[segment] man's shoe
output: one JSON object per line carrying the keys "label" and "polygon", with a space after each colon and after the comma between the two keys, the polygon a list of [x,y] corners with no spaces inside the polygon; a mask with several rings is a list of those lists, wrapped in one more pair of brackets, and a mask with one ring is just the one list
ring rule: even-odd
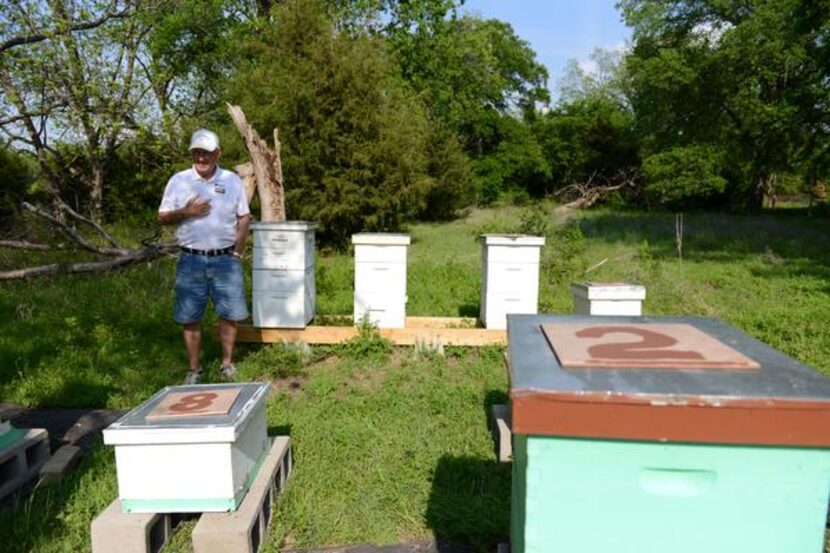
{"label": "man's shoe", "polygon": [[232,364],[223,365],[220,369],[220,373],[223,378],[228,379],[235,377],[237,372],[236,367]]}
{"label": "man's shoe", "polygon": [[192,371],[188,371],[188,372],[184,381],[184,385],[193,385],[198,384],[201,379],[202,375],[202,370],[200,367],[198,370]]}

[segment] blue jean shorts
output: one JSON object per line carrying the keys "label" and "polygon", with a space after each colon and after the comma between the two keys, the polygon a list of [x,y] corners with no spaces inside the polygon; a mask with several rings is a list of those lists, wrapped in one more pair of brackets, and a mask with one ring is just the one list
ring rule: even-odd
{"label": "blue jean shorts", "polygon": [[243,269],[242,263],[230,255],[221,255],[210,257],[181,252],[178,260],[175,285],[176,295],[174,314],[175,321],[182,324],[198,322],[203,318],[208,299],[212,300],[216,312],[220,318],[232,321],[240,321],[246,319],[249,314],[246,303]]}

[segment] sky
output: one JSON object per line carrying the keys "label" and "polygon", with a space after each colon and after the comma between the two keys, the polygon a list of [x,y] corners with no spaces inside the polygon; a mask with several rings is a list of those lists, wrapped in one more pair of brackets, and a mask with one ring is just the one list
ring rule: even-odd
{"label": "sky", "polygon": [[555,97],[557,82],[563,77],[567,60],[577,59],[586,69],[590,69],[589,54],[597,47],[609,50],[623,48],[631,36],[631,30],[622,23],[620,14],[614,6],[616,0],[465,0],[461,13],[470,13],[487,19],[494,18],[510,23],[516,35],[529,43],[537,55],[537,60],[548,68],[549,74],[548,86]]}

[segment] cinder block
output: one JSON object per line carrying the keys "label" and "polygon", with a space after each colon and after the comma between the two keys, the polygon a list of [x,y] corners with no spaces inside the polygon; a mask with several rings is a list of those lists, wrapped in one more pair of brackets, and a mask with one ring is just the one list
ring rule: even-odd
{"label": "cinder block", "polygon": [[43,429],[20,429],[22,435],[19,440],[5,447],[0,453],[0,500],[16,490],[28,481],[37,475],[40,469],[49,458],[50,454],[48,432]]}
{"label": "cinder block", "polygon": [[292,470],[291,442],[289,437],[281,436],[274,439],[271,448],[241,505],[235,512],[223,513],[204,513],[192,532],[193,553],[256,553],[260,547],[271,521],[271,504],[274,496],[282,491]]}
{"label": "cinder block", "polygon": [[56,482],[60,480],[77,465],[81,455],[81,447],[70,445],[64,445],[57,450],[43,465],[40,470],[40,482],[43,484],[48,484]]}
{"label": "cinder block", "polygon": [[499,404],[492,406],[491,415],[491,431],[494,441],[496,454],[499,462],[510,462],[512,459],[512,434],[509,422],[509,410],[507,405]]}
{"label": "cinder block", "polygon": [[168,514],[148,513],[122,513],[120,500],[116,499],[94,519],[91,525],[92,553],[159,553],[170,539],[172,531],[171,526],[171,518]]}
{"label": "cinder block", "polygon": [[497,553],[510,553],[510,544],[508,543],[499,543],[497,547]]}

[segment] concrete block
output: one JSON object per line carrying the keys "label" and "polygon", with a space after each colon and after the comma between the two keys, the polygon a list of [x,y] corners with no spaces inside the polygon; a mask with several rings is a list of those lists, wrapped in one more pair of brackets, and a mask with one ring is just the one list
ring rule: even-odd
{"label": "concrete block", "polygon": [[122,513],[120,501],[116,499],[102,512],[94,519],[91,525],[92,553],[159,553],[170,539],[172,531],[170,515],[154,513]]}
{"label": "concrete block", "polygon": [[274,439],[271,448],[240,507],[235,512],[223,513],[204,513],[192,532],[193,553],[257,553],[267,533],[271,520],[273,497],[283,490],[292,469],[291,442],[289,437],[281,436]]}
{"label": "concrete block", "polygon": [[50,484],[59,481],[68,473],[73,470],[80,460],[82,451],[80,447],[71,445],[64,445],[57,450],[43,465],[40,470],[40,482],[43,484]]}
{"label": "concrete block", "polygon": [[500,404],[492,406],[491,415],[491,431],[494,441],[496,454],[499,462],[510,462],[512,459],[512,434],[509,422],[509,410],[507,405]]}
{"label": "concrete block", "polygon": [[50,457],[49,439],[48,432],[43,429],[14,429],[20,432],[20,437],[0,451],[0,500],[12,493],[38,474],[39,470]]}
{"label": "concrete block", "polygon": [[508,543],[499,543],[497,547],[497,553],[510,553],[510,544]]}

